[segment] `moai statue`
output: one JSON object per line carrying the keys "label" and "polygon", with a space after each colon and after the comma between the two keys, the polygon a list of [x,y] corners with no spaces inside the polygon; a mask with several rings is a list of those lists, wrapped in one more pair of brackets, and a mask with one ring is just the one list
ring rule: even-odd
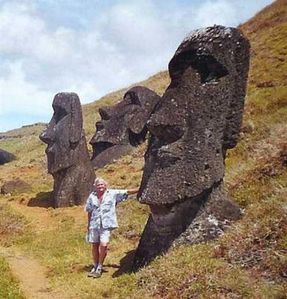
{"label": "moai statue", "polygon": [[100,168],[127,153],[135,146],[139,145],[145,140],[147,132],[146,123],[150,116],[150,115],[160,98],[157,94],[147,88],[138,86],[130,89],[126,92],[122,100],[112,107],[107,107],[99,108],[99,113],[102,120],[96,123],[96,132],[90,142],[93,148],[93,153],[92,162],[95,168]]}
{"label": "moai statue", "polygon": [[54,114],[45,131],[40,135],[40,139],[48,145],[46,149],[48,164],[48,173],[52,174],[54,181],[53,197],[55,207],[62,207],[78,205],[84,202],[90,193],[95,176],[88,152],[83,127],[82,111],[80,101],[78,95],[74,93],[59,93],[54,97],[53,106]]}
{"label": "moai statue", "polygon": [[135,255],[133,268],[136,270],[148,263],[158,255],[164,252],[173,244],[183,242],[192,244],[212,239],[220,235],[228,223],[239,218],[241,213],[239,206],[231,201],[223,187],[224,168],[224,162],[226,151],[236,145],[239,135],[243,111],[249,65],[249,43],[237,29],[216,26],[194,31],[183,40],[169,64],[169,71],[171,82],[149,120],[147,126],[151,136],[145,156],[145,166],[139,194],[139,201],[150,206],[151,212]]}

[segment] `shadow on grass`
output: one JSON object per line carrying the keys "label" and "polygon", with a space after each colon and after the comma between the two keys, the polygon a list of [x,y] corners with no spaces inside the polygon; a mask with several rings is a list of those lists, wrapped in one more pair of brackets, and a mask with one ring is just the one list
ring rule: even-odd
{"label": "shadow on grass", "polygon": [[80,267],[80,272],[90,272],[92,270],[93,266],[93,264],[88,264],[90,265],[85,265],[82,267]]}
{"label": "shadow on grass", "polygon": [[36,197],[30,199],[27,205],[30,207],[41,207],[45,208],[54,207],[53,197],[52,196],[52,192],[39,192],[36,196]]}
{"label": "shadow on grass", "polygon": [[130,250],[132,251],[127,252],[125,256],[120,260],[120,266],[116,266],[119,268],[112,276],[113,278],[118,277],[126,273],[131,273],[132,271],[132,267],[135,254],[135,250]]}
{"label": "shadow on grass", "polygon": [[[132,272],[132,268],[135,252],[135,250],[130,250],[132,251],[127,252],[125,256],[120,261],[120,265],[116,264],[110,264],[112,263],[105,264],[104,262],[104,268],[112,268],[119,269],[115,272],[114,272],[112,276],[113,278],[121,276],[123,274]],[[93,264],[88,264],[90,265],[85,265],[82,267],[80,267],[80,272],[89,272],[92,270],[93,266]],[[107,270],[103,269],[103,272],[108,272]]]}

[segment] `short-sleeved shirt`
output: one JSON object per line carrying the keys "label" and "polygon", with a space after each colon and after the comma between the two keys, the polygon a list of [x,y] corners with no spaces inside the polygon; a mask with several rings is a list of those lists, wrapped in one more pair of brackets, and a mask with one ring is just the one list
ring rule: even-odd
{"label": "short-sleeved shirt", "polygon": [[86,212],[91,213],[90,223],[89,228],[92,229],[102,229],[100,228],[109,229],[113,229],[118,227],[116,212],[116,205],[121,202],[127,199],[128,195],[127,190],[107,189],[104,194],[101,204],[96,194],[96,192],[92,192],[89,196],[85,208]]}

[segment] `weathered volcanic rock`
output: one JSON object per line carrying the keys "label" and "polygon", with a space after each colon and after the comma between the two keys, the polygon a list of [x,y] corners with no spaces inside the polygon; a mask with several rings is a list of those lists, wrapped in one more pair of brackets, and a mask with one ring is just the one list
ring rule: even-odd
{"label": "weathered volcanic rock", "polygon": [[20,179],[15,179],[5,182],[1,187],[1,194],[9,194],[13,195],[23,193],[28,192],[32,190],[32,187],[26,182]]}
{"label": "weathered volcanic rock", "polygon": [[2,165],[6,163],[10,162],[16,159],[15,155],[6,151],[2,149],[0,149],[0,165]]}
{"label": "weathered volcanic rock", "polygon": [[54,114],[46,130],[40,135],[40,139],[48,145],[46,149],[48,164],[48,172],[54,177],[54,185],[53,194],[55,207],[61,207],[81,204],[85,201],[91,190],[93,181],[95,176],[88,152],[83,126],[82,111],[80,101],[76,93],[59,93],[54,98],[53,104]]}
{"label": "weathered volcanic rock", "polygon": [[214,26],[192,32],[181,44],[169,64],[169,70],[171,82],[146,125],[152,135],[145,156],[145,167],[139,194],[140,202],[150,205],[151,213],[135,256],[134,269],[141,267],[166,250],[175,242],[186,241],[190,243],[195,243],[208,240],[218,236],[229,222],[240,217],[240,208],[230,200],[223,186],[225,152],[236,145],[239,135],[243,111],[249,64],[249,43],[237,29]]}
{"label": "weathered volcanic rock", "polygon": [[132,88],[127,91],[122,100],[112,107],[103,107],[98,110],[102,120],[96,123],[96,133],[90,142],[93,148],[93,154],[92,161],[95,168],[102,167],[130,151],[133,146],[137,146],[145,140],[147,130],[146,123],[150,116],[150,115],[160,98],[157,94],[147,88],[138,86]]}

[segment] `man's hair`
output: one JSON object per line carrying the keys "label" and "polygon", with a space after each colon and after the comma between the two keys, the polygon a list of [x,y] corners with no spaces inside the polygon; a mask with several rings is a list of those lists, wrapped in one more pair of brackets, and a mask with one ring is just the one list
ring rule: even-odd
{"label": "man's hair", "polygon": [[100,183],[106,184],[105,185],[107,188],[108,184],[104,179],[103,179],[99,177],[97,177],[94,182],[94,185],[96,185]]}

